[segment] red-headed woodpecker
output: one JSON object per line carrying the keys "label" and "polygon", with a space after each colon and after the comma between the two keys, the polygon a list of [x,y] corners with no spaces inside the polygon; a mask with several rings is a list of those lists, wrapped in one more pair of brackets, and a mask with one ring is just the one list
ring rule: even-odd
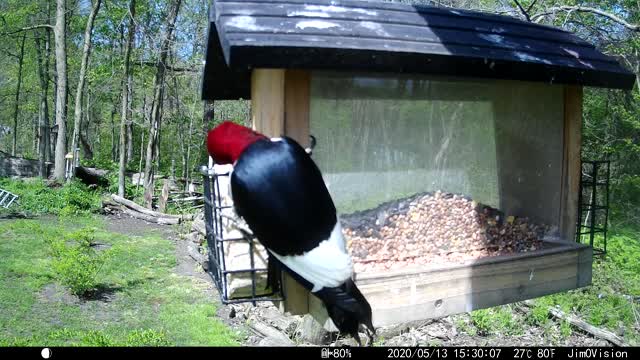
{"label": "red-headed woodpecker", "polygon": [[237,214],[243,218],[256,237],[269,252],[269,284],[274,287],[274,269],[281,268],[323,301],[329,315],[340,332],[352,335],[360,345],[358,332],[362,324],[371,340],[375,332],[372,322],[371,307],[352,280],[353,268],[333,201],[325,185],[320,171],[307,152],[295,141],[287,137],[269,138],[246,127],[226,121],[210,131],[207,140],[208,154],[219,164],[234,164],[231,180],[232,197]]}

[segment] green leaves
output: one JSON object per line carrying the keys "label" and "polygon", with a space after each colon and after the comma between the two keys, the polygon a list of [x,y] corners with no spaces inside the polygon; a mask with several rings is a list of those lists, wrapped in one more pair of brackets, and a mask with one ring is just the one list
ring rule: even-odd
{"label": "green leaves", "polygon": [[49,187],[42,179],[16,180],[4,178],[0,180],[0,188],[6,189],[11,192],[19,196],[18,203],[18,208],[22,211],[35,215],[50,214],[67,216],[72,215],[87,214],[99,210],[101,205],[100,198],[100,194],[96,191],[89,189],[77,180],[59,187]]}
{"label": "green leaves", "polygon": [[97,276],[108,256],[104,251],[100,253],[93,249],[94,230],[89,227],[66,234],[63,238],[53,238],[49,239],[50,252],[53,258],[52,265],[57,280],[70,289],[73,294],[80,296],[86,295],[91,290],[96,289],[99,284],[97,280]]}

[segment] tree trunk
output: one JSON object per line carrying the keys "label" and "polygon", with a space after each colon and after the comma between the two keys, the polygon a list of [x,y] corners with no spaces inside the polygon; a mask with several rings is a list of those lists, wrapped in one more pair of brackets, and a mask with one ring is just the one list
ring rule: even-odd
{"label": "tree trunk", "polygon": [[65,175],[66,130],[67,81],[66,42],[66,0],[56,0],[56,21],[54,30],[57,80],[56,89],[56,115],[57,135],[55,151],[54,174],[54,178],[59,181],[64,181]]}
{"label": "tree trunk", "polygon": [[40,41],[40,37],[36,36],[35,39],[39,78],[40,82],[40,94],[39,117],[39,140],[38,140],[40,168],[40,176],[44,178],[48,176],[46,162],[51,160],[50,146],[49,125],[48,91],[49,83],[49,52],[50,54],[48,35],[49,30],[47,28],[45,39],[45,53],[43,57]]}
{"label": "tree trunk", "polygon": [[145,159],[144,184],[145,192],[144,196],[145,200],[145,205],[150,209],[152,205],[153,189],[153,181],[152,172],[154,160],[157,155],[154,150],[155,149],[161,120],[161,112],[164,88],[164,81],[165,65],[174,28],[179,9],[181,4],[181,0],[174,0],[171,6],[167,20],[167,26],[162,36],[161,41],[160,53],[157,63],[156,77],[154,83],[154,97],[151,114],[151,121]]}
{"label": "tree trunk", "polygon": [[75,100],[74,124],[71,150],[73,154],[76,154],[75,150],[78,148],[81,128],[82,116],[82,107],[85,84],[87,65],[90,56],[91,48],[91,36],[95,20],[101,4],[101,0],[95,0],[93,5],[85,28],[83,49],[78,83]]}
{"label": "tree trunk", "polygon": [[135,0],[131,0],[129,6],[129,17],[128,36],[124,58],[123,86],[122,91],[122,105],[121,112],[119,160],[118,193],[119,196],[125,197],[125,173],[127,153],[126,144],[127,146],[127,118],[129,114],[129,97],[130,71],[130,55],[133,43],[135,32],[135,24],[134,20],[135,12]]}
{"label": "tree trunk", "polygon": [[130,70],[128,78],[128,120],[126,125],[127,127],[126,131],[127,139],[126,150],[127,148],[126,162],[128,163],[132,160],[133,156],[133,113],[132,109],[133,99],[133,75]]}
{"label": "tree trunk", "polygon": [[185,177],[185,191],[188,191],[189,187],[190,175],[190,167],[189,167],[191,151],[191,139],[193,124],[193,116],[190,116],[189,126],[186,140],[187,146],[186,162],[184,174],[185,173],[184,179]]}
{"label": "tree trunk", "polygon": [[20,94],[22,82],[22,72],[24,56],[24,48],[26,37],[26,32],[24,32],[22,37],[20,50],[20,54],[18,60],[19,64],[18,77],[17,81],[15,98],[14,115],[13,141],[12,144],[12,156],[16,157],[17,151],[17,144],[18,124],[19,110]]}
{"label": "tree trunk", "polygon": [[[208,132],[212,127],[215,117],[215,101],[203,101],[202,131],[202,135],[204,139],[206,139]],[[200,146],[201,151],[199,153],[200,161],[200,165],[204,164],[208,164],[209,157],[205,146]]]}
{"label": "tree trunk", "polygon": [[112,159],[114,162],[118,160],[118,144],[116,141],[116,130],[115,121],[114,119],[117,112],[117,103],[118,99],[113,102],[113,105],[111,113],[111,145]]}
{"label": "tree trunk", "polygon": [[83,149],[83,153],[85,158],[89,160],[93,159],[93,151],[90,144],[88,140],[89,136],[89,128],[91,121],[90,92],[87,92],[87,98],[85,102],[86,107],[85,110],[84,119],[83,123],[80,128],[80,143]]}

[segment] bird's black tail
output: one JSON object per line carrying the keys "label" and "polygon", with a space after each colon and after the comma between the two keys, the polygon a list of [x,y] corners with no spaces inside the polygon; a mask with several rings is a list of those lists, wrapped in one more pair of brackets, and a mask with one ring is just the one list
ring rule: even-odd
{"label": "bird's black tail", "polygon": [[361,346],[361,342],[358,333],[361,325],[363,325],[366,332],[372,342],[375,331],[372,322],[372,313],[371,306],[350,278],[342,285],[334,288],[324,288],[314,294],[323,301],[329,315],[340,332],[352,335]]}

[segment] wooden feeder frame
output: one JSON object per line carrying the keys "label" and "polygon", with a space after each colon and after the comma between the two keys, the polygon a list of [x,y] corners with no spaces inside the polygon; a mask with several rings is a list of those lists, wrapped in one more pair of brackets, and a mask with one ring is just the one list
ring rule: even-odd
{"label": "wooden feeder frame", "polygon": [[[632,89],[636,77],[611,58],[599,52],[592,45],[568,32],[507,17],[470,11],[391,3],[338,0],[329,3],[319,0],[211,0],[209,38],[202,86],[203,100],[251,98],[253,129],[273,137],[288,135],[306,147],[309,143],[311,87],[312,72],[325,70],[350,72],[408,74],[499,80],[506,86],[515,81],[542,82],[563,87],[563,123],[559,208],[557,223],[560,241],[543,241],[543,249],[532,252],[486,258],[455,265],[354,274],[356,283],[373,308],[373,323],[378,326],[442,316],[524,300],[590,285],[592,278],[592,248],[575,242],[581,162],[580,157],[583,86]],[[310,313],[327,328],[333,328],[326,311],[319,300],[285,273],[283,277],[284,301],[277,302],[282,311],[300,315]]]}
{"label": "wooden feeder frame", "polygon": [[[419,270],[374,272],[355,275],[356,283],[372,305],[375,326],[382,326],[402,322],[442,316],[510,303],[586,286],[592,282],[592,248],[573,241],[576,229],[580,164],[582,97],[582,86],[566,85],[564,89],[564,115],[563,162],[559,228],[561,238],[568,241],[544,241],[544,249],[534,252],[492,257],[450,266],[429,267]],[[308,147],[309,138],[309,121],[311,72],[303,70],[279,69],[253,69],[251,79],[252,126],[258,131],[272,137],[286,135]],[[322,303],[288,275],[283,275],[285,301],[279,303],[280,310],[296,315],[309,313],[329,330],[332,326]]]}

